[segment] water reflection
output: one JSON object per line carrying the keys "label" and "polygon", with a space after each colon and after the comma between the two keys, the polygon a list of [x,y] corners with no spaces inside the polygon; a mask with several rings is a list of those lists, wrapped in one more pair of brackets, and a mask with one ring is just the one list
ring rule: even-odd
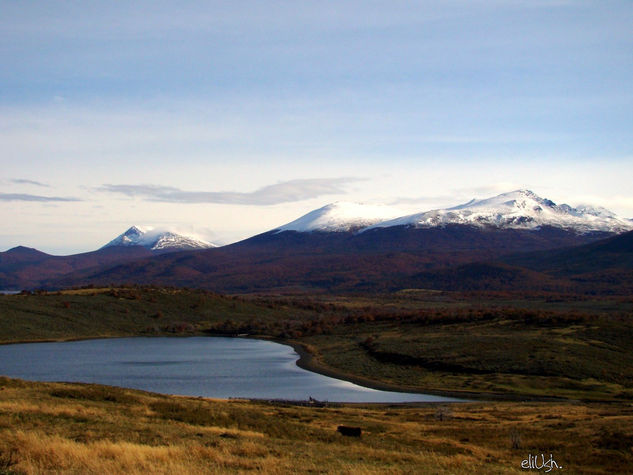
{"label": "water reflection", "polygon": [[161,393],[221,398],[233,397],[306,400],[310,397],[330,402],[446,402],[455,400],[431,395],[379,391],[310,372],[296,366],[297,354],[291,347],[268,341],[217,337],[193,337],[189,338],[125,338],[46,343],[17,344],[0,346],[0,374],[29,380],[50,381],[88,382],[147,390]]}

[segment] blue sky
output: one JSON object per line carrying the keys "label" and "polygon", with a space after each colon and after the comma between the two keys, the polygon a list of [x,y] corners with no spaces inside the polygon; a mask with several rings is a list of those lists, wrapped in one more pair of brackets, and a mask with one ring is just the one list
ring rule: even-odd
{"label": "blue sky", "polygon": [[633,34],[633,3],[628,1],[540,0],[353,1],[111,2],[25,2],[0,0],[0,216],[6,224],[0,232],[0,249],[23,244],[51,252],[66,253],[94,249],[133,224],[174,228],[226,243],[275,227],[328,202],[343,200],[396,204],[411,213],[525,187],[557,202],[598,204],[633,218]]}

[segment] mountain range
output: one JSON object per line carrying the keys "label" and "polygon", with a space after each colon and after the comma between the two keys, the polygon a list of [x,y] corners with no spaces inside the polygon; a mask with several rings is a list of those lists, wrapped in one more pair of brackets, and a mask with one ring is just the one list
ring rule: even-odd
{"label": "mountain range", "polygon": [[362,232],[373,229],[403,226],[419,228],[444,227],[450,225],[467,225],[481,228],[524,229],[536,230],[545,226],[569,230],[579,234],[595,232],[618,233],[633,229],[633,221],[619,216],[604,208],[582,205],[575,208],[565,204],[558,205],[550,200],[542,198],[528,190],[518,190],[486,199],[478,200],[474,199],[457,206],[401,216],[397,209],[383,205],[366,205],[357,203],[339,202],[333,203],[313,211],[275,230],[279,232],[289,231],[304,232],[347,232],[351,231]]}
{"label": "mountain range", "polygon": [[455,207],[402,216],[392,207],[346,203],[334,203],[310,212],[296,220],[267,232],[227,246],[217,247],[190,238],[133,227],[97,251],[71,256],[51,256],[32,249],[16,248],[0,254],[0,286],[7,288],[56,288],[75,285],[122,283],[137,283],[201,287],[223,292],[318,291],[378,291],[404,288],[471,289],[591,290],[591,284],[608,291],[599,283],[630,272],[630,261],[596,258],[592,269],[568,268],[565,256],[605,254],[600,247],[586,249],[586,245],[620,246],[620,253],[627,253],[627,247],[613,238],[630,239],[633,221],[619,217],[604,208],[558,205],[527,190],[518,190],[482,200],[473,200]]}
{"label": "mountain range", "polygon": [[519,190],[482,200],[473,200],[458,206],[415,214],[377,223],[371,227],[413,226],[420,228],[429,228],[454,224],[511,229],[536,229],[545,226],[571,230],[577,233],[603,232],[618,233],[633,229],[633,224],[630,219],[621,218],[604,208],[585,205],[574,208],[566,204],[557,205],[550,200],[541,198],[529,190]]}

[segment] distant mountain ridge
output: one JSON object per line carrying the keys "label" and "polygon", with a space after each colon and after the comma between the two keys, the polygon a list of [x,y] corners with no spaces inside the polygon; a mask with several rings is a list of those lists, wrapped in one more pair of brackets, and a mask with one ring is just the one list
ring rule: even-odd
{"label": "distant mountain ridge", "polygon": [[[135,283],[206,288],[220,292],[321,291],[384,291],[412,287],[453,289],[540,288],[546,281],[559,288],[578,286],[579,274],[574,274],[572,284],[567,275],[550,271],[553,254],[534,254],[545,268],[533,268],[522,261],[503,260],[514,255],[545,252],[585,245],[618,235],[633,228],[633,221],[621,218],[600,207],[557,205],[526,190],[519,190],[483,200],[474,200],[459,206],[390,219],[384,218],[399,213],[392,208],[338,202],[315,210],[285,225],[230,245],[214,248],[204,248],[181,237],[147,230],[134,226],[97,251],[65,257],[49,256],[33,249],[19,248],[0,254],[0,286],[7,288],[56,288],[88,284]],[[584,272],[596,282],[608,277],[622,290],[618,275],[629,275],[626,266],[607,266],[602,254],[595,254]],[[609,258],[618,259],[621,250],[614,249]],[[191,246],[185,249],[167,245],[184,243]],[[561,287],[559,279],[568,282]],[[609,250],[615,245],[607,241]]]}
{"label": "distant mountain ridge", "polygon": [[618,233],[633,230],[633,221],[623,218],[604,208],[583,205],[574,208],[566,204],[557,205],[551,200],[542,198],[528,190],[517,190],[490,198],[479,200],[474,199],[461,205],[444,209],[433,210],[401,217],[372,225],[367,229],[397,226],[411,226],[421,228],[441,227],[452,224],[513,229],[536,229],[547,226],[570,230],[582,234],[592,232]]}
{"label": "distant mountain ridge", "polygon": [[[468,226],[450,225],[445,227],[425,228],[400,227],[377,229],[362,233],[322,232],[269,232],[229,246],[190,252],[159,255],[76,274],[47,284],[54,288],[72,285],[130,283],[182,286],[204,288],[224,293],[263,292],[361,292],[391,291],[410,288],[465,291],[478,290],[546,291],[620,293],[627,291],[633,281],[633,264],[625,256],[627,241],[614,240],[608,233],[581,234],[550,227],[535,231],[522,229],[487,229]],[[609,260],[590,257],[579,271],[586,275],[559,273],[560,256],[572,255],[581,264],[586,250],[607,253]],[[504,256],[518,256],[506,261]],[[588,247],[587,243],[596,243],[596,247]],[[525,265],[532,260],[534,265]]]}

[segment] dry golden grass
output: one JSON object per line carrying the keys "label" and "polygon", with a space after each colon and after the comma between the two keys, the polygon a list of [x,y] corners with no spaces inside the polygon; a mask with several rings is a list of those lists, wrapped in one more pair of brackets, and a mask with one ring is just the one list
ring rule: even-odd
{"label": "dry golden grass", "polygon": [[[529,403],[501,402],[408,407],[391,405],[339,406],[316,408],[234,400],[229,401],[165,396],[137,391],[93,385],[36,383],[0,378],[0,473],[38,474],[43,473],[145,474],[214,473],[419,473],[461,474],[480,473],[522,473],[520,462],[530,454],[553,454],[555,460],[564,466],[564,473],[628,473],[633,465],[633,404]],[[339,424],[359,426],[364,430],[361,439],[343,437],[335,431]]]}

